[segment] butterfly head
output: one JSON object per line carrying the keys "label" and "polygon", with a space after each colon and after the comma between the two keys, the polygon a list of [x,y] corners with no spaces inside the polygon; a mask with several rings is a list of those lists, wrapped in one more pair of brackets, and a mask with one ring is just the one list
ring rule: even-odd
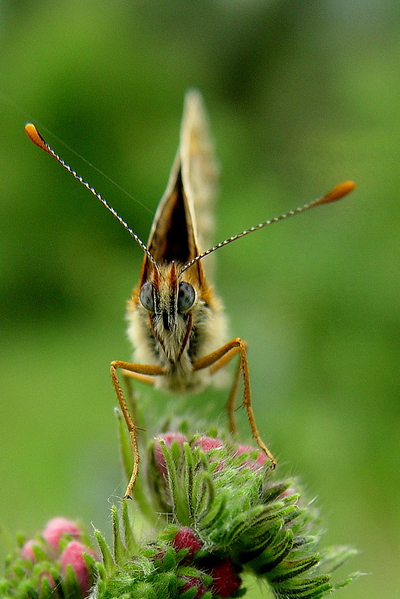
{"label": "butterfly head", "polygon": [[163,328],[166,331],[174,332],[177,328],[179,323],[179,319],[187,321],[188,317],[188,313],[192,310],[197,301],[198,293],[195,287],[187,280],[182,280],[180,270],[174,262],[158,267],[152,269],[146,281],[142,283],[139,292],[139,301],[142,307],[148,312],[153,323],[157,329]]}

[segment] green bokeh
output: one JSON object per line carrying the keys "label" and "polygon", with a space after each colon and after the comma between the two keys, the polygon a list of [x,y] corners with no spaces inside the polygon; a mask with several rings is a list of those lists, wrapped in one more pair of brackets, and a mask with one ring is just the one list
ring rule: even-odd
{"label": "green bokeh", "polygon": [[[56,150],[102,193],[145,241],[154,210],[165,186],[176,148],[184,91],[192,85],[201,88],[209,111],[222,168],[217,241],[322,194],[345,178],[356,179],[359,188],[350,198],[236,242],[218,253],[217,285],[229,314],[232,335],[248,340],[254,407],[261,432],[285,469],[300,474],[311,497],[317,494],[328,529],[324,543],[355,545],[363,552],[349,567],[372,573],[343,592],[343,597],[370,599],[398,596],[400,544],[399,468],[400,258],[399,156],[400,124],[400,6],[397,1],[198,1],[7,1],[0,4],[0,301],[1,317],[0,520],[11,536],[19,529],[31,535],[55,514],[77,517],[104,530],[109,526],[109,503],[124,492],[112,409],[115,401],[107,369],[111,359],[130,359],[130,349],[125,337],[124,304],[139,276],[141,250],[92,196],[24,137],[23,122],[33,120]],[[149,429],[172,407],[161,395],[143,391]],[[223,419],[224,392],[214,392],[198,400],[198,412],[210,419]],[[140,200],[140,205],[70,151],[64,142]],[[247,423],[240,415],[243,434],[248,435]]]}

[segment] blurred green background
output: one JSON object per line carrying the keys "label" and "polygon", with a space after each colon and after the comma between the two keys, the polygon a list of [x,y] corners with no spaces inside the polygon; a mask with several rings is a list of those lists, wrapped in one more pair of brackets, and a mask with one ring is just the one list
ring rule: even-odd
{"label": "blurred green background", "polygon": [[[359,569],[371,573],[341,593],[350,599],[399,596],[400,511],[399,490],[400,208],[399,204],[400,76],[400,5],[397,0],[310,0],[306,2],[245,0],[153,1],[3,0],[0,6],[0,286],[1,325],[0,518],[5,537],[21,530],[32,535],[52,516],[65,514],[109,531],[109,506],[124,490],[117,449],[113,408],[115,401],[108,370],[111,359],[130,359],[124,320],[125,303],[138,278],[142,256],[138,246],[91,195],[24,137],[24,122],[32,119],[59,153],[102,193],[145,241],[155,208],[165,186],[177,145],[184,91],[192,85],[201,88],[208,108],[222,168],[216,241],[319,196],[344,179],[355,179],[359,188],[347,199],[250,236],[218,252],[217,287],[229,312],[231,334],[248,340],[254,407],[261,433],[280,462],[282,471],[299,474],[310,497],[317,496],[327,530],[323,544],[352,544],[362,551],[342,572]],[[224,421],[225,392],[215,392],[190,402],[191,409],[213,421]],[[171,407],[162,395],[143,390],[150,430]],[[68,150],[64,142],[133,195],[141,205]],[[241,415],[242,436],[248,437],[248,426]]]}

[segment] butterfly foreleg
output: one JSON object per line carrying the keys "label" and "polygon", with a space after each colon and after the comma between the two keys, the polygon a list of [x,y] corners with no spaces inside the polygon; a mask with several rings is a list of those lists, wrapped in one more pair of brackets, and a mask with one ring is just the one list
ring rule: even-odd
{"label": "butterfly foreleg", "polygon": [[158,366],[135,364],[119,361],[113,361],[110,366],[110,371],[111,377],[120,407],[126,423],[130,437],[133,455],[133,470],[125,493],[124,498],[131,498],[134,484],[138,475],[140,458],[139,453],[137,435],[138,426],[134,422],[134,420],[129,412],[116,371],[122,368],[124,377],[129,376],[149,383],[152,376],[164,375],[163,369]]}
{"label": "butterfly foreleg", "polygon": [[[240,380],[241,370],[241,361],[239,357],[236,366],[233,381],[226,406],[228,414],[229,429],[232,433],[236,433],[237,429],[236,423],[235,408],[238,389]],[[240,352],[239,347],[232,347],[229,351],[210,367],[210,372],[213,373],[224,367],[228,363]]]}
{"label": "butterfly foreleg", "polygon": [[137,409],[138,403],[133,384],[132,383],[132,379],[148,385],[154,386],[155,382],[154,376],[146,375],[126,370],[122,370],[122,375],[126,392],[125,398],[128,406],[128,409],[134,422],[139,422],[138,410]]}
{"label": "butterfly foreleg", "polygon": [[236,428],[234,413],[237,393],[240,377],[242,374],[243,386],[243,397],[242,404],[246,411],[252,434],[258,445],[261,449],[271,461],[272,468],[276,466],[276,460],[262,440],[257,427],[252,407],[250,384],[246,344],[241,338],[235,338],[230,341],[217,350],[194,362],[193,369],[198,370],[205,368],[210,367],[211,372],[215,372],[227,364],[235,355],[240,354],[239,361],[235,374],[233,383],[227,404],[230,431],[235,432]]}

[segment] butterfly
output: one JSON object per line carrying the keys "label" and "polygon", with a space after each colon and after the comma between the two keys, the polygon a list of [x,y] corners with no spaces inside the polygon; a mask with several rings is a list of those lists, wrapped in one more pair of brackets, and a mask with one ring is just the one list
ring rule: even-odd
{"label": "butterfly", "polygon": [[112,361],[110,368],[112,381],[130,436],[134,458],[132,474],[124,497],[130,497],[138,474],[140,460],[137,436],[137,425],[129,411],[118,377],[118,371],[122,371],[124,377],[152,385],[157,389],[180,395],[197,394],[212,383],[217,373],[236,357],[238,361],[227,403],[229,426],[232,432],[236,432],[235,411],[237,394],[241,381],[243,388],[242,404],[246,411],[252,435],[260,448],[270,461],[270,467],[276,467],[276,461],[259,434],[252,406],[246,342],[237,337],[227,341],[226,321],[222,303],[209,283],[203,260],[217,250],[253,232],[319,205],[330,203],[340,199],[352,191],[356,185],[351,181],[345,181],[320,198],[275,218],[263,222],[210,247],[208,239],[212,228],[212,216],[218,170],[206,113],[200,92],[190,89],[185,98],[179,145],[166,189],[155,214],[146,245],[99,193],[77,174],[47,143],[31,122],[25,128],[28,136],[35,144],[48,153],[103,203],[142,248],[144,255],[139,281],[128,303],[128,335],[135,349],[134,362]]}

